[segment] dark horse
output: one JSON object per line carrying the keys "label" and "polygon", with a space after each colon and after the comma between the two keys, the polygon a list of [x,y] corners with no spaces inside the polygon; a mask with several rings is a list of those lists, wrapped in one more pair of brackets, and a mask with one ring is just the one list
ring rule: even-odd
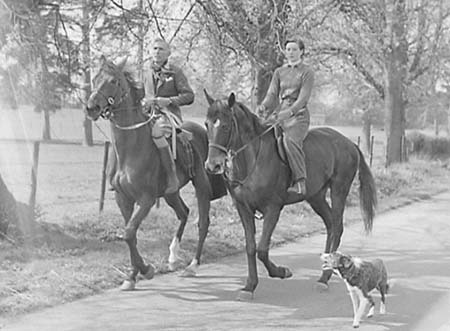
{"label": "dark horse", "polygon": [[[125,220],[125,230],[124,239],[128,245],[131,259],[132,271],[122,285],[122,290],[131,290],[135,288],[136,277],[139,272],[150,280],[154,274],[154,267],[150,264],[146,264],[137,249],[137,231],[142,221],[146,217],[158,198],[163,196],[169,206],[173,208],[180,222],[178,230],[170,246],[169,267],[176,262],[179,245],[188,217],[189,209],[180,196],[179,191],[165,196],[166,177],[157,148],[153,142],[151,134],[151,126],[152,118],[142,112],[140,101],[143,96],[143,90],[128,71],[124,70],[126,60],[117,65],[103,58],[101,67],[93,82],[95,89],[90,96],[85,112],[92,120],[96,120],[101,116],[109,119],[111,124],[112,145],[115,153],[116,163],[111,182],[115,192],[116,201]],[[210,201],[226,193],[225,183],[214,179],[215,187],[203,166],[208,152],[206,130],[200,125],[186,121],[183,128],[193,134],[190,143],[193,159],[191,170],[177,160],[177,174],[182,187],[192,180],[198,203],[198,214],[199,239],[195,258],[185,271],[185,275],[195,275],[196,269],[200,262],[200,256],[210,222],[209,217]],[[177,153],[181,159],[186,150],[178,149]],[[222,192],[218,196],[215,192]]]}
{"label": "dark horse", "polygon": [[[248,266],[248,277],[245,286],[240,293],[240,298],[251,298],[258,283],[256,256],[264,263],[270,277],[287,278],[293,275],[288,268],[275,265],[269,258],[269,247],[272,234],[279,219],[280,213],[285,205],[306,200],[325,223],[327,233],[325,252],[336,251],[339,246],[343,230],[343,215],[346,199],[356,173],[359,169],[360,193],[360,204],[366,231],[371,232],[376,204],[376,193],[374,180],[361,152],[357,146],[347,138],[330,128],[318,128],[310,130],[304,142],[307,170],[307,195],[303,196],[287,192],[290,182],[291,173],[287,164],[279,155],[273,127],[261,122],[258,117],[242,104],[236,101],[233,92],[227,100],[214,100],[204,91],[209,104],[206,123],[209,141],[209,151],[206,166],[209,171],[217,174],[222,173],[227,181],[245,231]],[[255,211],[262,213],[264,217],[263,229],[258,246],[255,241]],[[332,272],[324,270],[317,283],[326,288]],[[325,198],[330,189],[331,207]]]}

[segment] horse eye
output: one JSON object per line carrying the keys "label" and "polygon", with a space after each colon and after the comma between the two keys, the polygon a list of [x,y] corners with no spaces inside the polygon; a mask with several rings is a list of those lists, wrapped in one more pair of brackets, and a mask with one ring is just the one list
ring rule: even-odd
{"label": "horse eye", "polygon": [[213,124],[215,128],[218,128],[220,125],[221,124],[220,119],[218,119],[213,123],[215,124]]}

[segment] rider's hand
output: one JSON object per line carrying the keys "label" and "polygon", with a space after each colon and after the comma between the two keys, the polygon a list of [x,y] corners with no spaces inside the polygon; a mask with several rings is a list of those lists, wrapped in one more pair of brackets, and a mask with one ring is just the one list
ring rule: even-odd
{"label": "rider's hand", "polygon": [[276,123],[278,118],[277,115],[278,114],[272,113],[271,115],[264,119],[265,124],[272,125]]}
{"label": "rider's hand", "polygon": [[292,115],[292,112],[288,109],[281,111],[278,113],[278,120],[282,121],[285,120],[289,119]]}
{"label": "rider's hand", "polygon": [[162,97],[158,97],[154,99],[156,104],[160,107],[163,108],[165,108],[171,104],[171,102],[170,98]]}
{"label": "rider's hand", "polygon": [[257,106],[256,110],[256,114],[260,117],[265,117],[266,109],[265,105],[261,104],[262,105]]}
{"label": "rider's hand", "polygon": [[141,101],[141,105],[144,112],[150,111],[149,110],[151,107],[153,103],[149,98],[143,98]]}

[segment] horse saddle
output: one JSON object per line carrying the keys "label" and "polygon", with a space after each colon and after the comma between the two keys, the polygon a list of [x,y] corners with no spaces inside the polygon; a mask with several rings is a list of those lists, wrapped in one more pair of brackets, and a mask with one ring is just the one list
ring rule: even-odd
{"label": "horse saddle", "polygon": [[279,125],[275,125],[274,128],[274,135],[276,142],[277,152],[281,160],[286,164],[288,164],[287,153],[284,138],[284,132],[281,126]]}

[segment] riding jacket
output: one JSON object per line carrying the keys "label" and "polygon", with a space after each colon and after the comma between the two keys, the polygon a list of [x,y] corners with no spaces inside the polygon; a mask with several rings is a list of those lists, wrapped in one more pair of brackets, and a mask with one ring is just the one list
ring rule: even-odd
{"label": "riding jacket", "polygon": [[182,121],[182,114],[181,116],[180,106],[192,104],[194,100],[194,94],[192,89],[189,84],[187,79],[182,70],[177,66],[171,63],[167,63],[158,70],[154,68],[150,68],[144,72],[144,81],[145,97],[165,97],[170,99],[170,103],[167,108],[167,110],[174,114]]}

